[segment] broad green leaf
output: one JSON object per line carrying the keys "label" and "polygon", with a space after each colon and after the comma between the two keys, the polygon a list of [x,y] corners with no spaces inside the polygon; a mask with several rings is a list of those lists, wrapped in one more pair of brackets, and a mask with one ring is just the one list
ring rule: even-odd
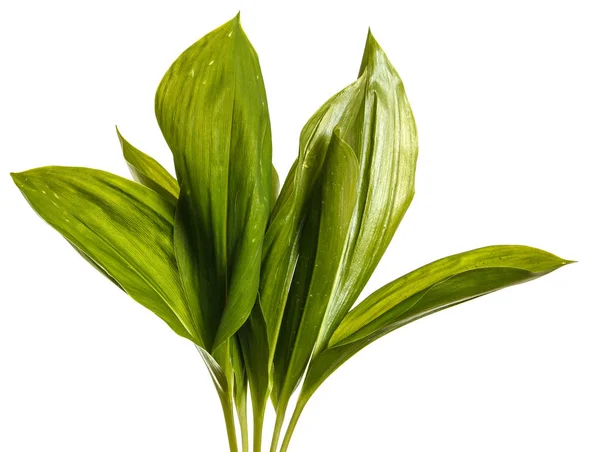
{"label": "broad green leaf", "polygon": [[[371,34],[369,32],[358,80],[339,94],[343,101],[330,100],[322,109],[329,114],[335,110],[335,120],[341,139],[345,140],[356,153],[359,163],[357,188],[358,200],[351,206],[353,210],[344,254],[332,296],[321,305],[324,309],[313,351],[317,352],[324,347],[341,319],[357,298],[387,247],[414,194],[414,176],[417,154],[417,139],[414,121],[400,78]],[[283,320],[275,363],[274,385],[277,390],[288,364],[285,356],[292,354],[295,333],[302,328],[298,313],[303,312],[311,281],[312,267],[315,263],[310,250],[316,245],[307,243],[314,234],[301,231],[298,237],[307,237],[299,246],[298,256],[289,296],[285,305],[286,314]],[[318,168],[325,153],[318,142],[303,154],[301,149],[300,159]],[[300,217],[300,229],[311,223],[305,220],[307,208],[301,205],[291,195],[287,204],[305,215]],[[289,228],[293,222],[284,217],[285,227]],[[318,177],[318,171],[312,171],[311,177]],[[280,197],[285,199],[285,186]],[[266,281],[277,279],[265,276]],[[272,225],[277,225],[275,216]],[[312,180],[307,186],[315,185]],[[319,111],[312,120],[319,117]],[[276,390],[272,397],[277,398]]]}
{"label": "broad green leaf", "polygon": [[[490,268],[499,272],[498,284],[499,288],[503,287],[502,270],[507,269],[516,269],[526,271],[531,276],[523,281],[544,275],[570,262],[543,251],[535,248],[516,245],[500,245],[481,248],[447,257],[434,262],[405,275],[386,285],[369,296],[347,315],[331,339],[329,345],[334,346],[354,340],[368,334],[368,330],[376,329],[382,326],[382,315],[385,320],[388,313],[403,304],[403,300],[449,278],[454,277],[470,270]],[[472,274],[469,280],[477,287],[477,274]],[[404,310],[402,306],[400,313]]]}
{"label": "broad green leaf", "polygon": [[325,313],[340,281],[344,254],[346,250],[346,240],[357,196],[358,163],[354,151],[340,137],[337,130],[335,131],[326,156],[322,177],[322,189],[315,193],[320,210],[317,245],[308,289],[300,310],[301,318],[297,331],[292,339],[293,344],[287,365],[283,385],[277,398],[285,405],[304,373],[322,326]]}
{"label": "broad green leaf", "polygon": [[[164,196],[168,200],[176,204],[179,196],[180,189],[177,180],[163,167],[154,159],[133,146],[121,135],[120,131],[116,128],[120,143],[122,147],[123,154],[134,180],[156,191]],[[273,208],[279,194],[280,186],[280,180],[277,172],[274,166],[272,166],[272,186],[271,205]]]}
{"label": "broad green leaf", "polygon": [[[270,388],[263,380],[269,381],[272,373],[272,363],[275,353],[277,340],[289,290],[298,257],[299,243],[311,200],[311,195],[318,180],[335,125],[339,122],[346,106],[357,99],[358,88],[354,84],[334,96],[313,115],[301,132],[300,143],[300,155],[289,171],[271,214],[269,225],[265,236],[259,293],[259,310],[254,310],[249,321],[256,330],[252,333],[248,348],[254,348],[258,342],[262,346],[252,351],[254,359],[246,362],[249,374],[254,374],[256,377],[253,394],[262,407]],[[267,357],[262,347],[264,340],[267,344]],[[251,375],[249,384],[253,387]]]}
{"label": "broad green leaf", "polygon": [[12,175],[13,179],[34,210],[48,223],[61,234],[91,263],[137,301],[163,319],[176,333],[201,345],[197,314],[197,310],[187,305],[181,285],[173,249],[173,206],[157,193],[141,185],[106,172],[85,168],[61,167],[56,166],[39,168]]}
{"label": "broad green leaf", "polygon": [[162,195],[168,201],[174,205],[176,205],[179,192],[179,187],[175,178],[163,167],[154,159],[136,148],[132,145],[122,136],[117,127],[116,131],[122,148],[123,155],[127,163],[134,180],[144,185]]}
{"label": "broad green leaf", "polygon": [[538,249],[522,246],[490,246],[447,257],[424,266],[395,280],[370,295],[346,316],[332,337],[328,348],[315,356],[310,365],[303,387],[301,397],[306,401],[327,377],[348,359],[367,345],[382,336],[404,325],[425,316],[503,288],[536,279],[553,271],[571,262]]}
{"label": "broad green leaf", "polygon": [[173,153],[177,177],[181,188],[175,222],[175,249],[187,296],[200,306],[204,342],[210,351],[222,344],[240,328],[252,310],[257,294],[264,232],[270,211],[272,167],[271,160],[271,135],[265,90],[257,56],[240,25],[238,16],[199,40],[184,52],[167,71],[158,88],[155,101],[156,116],[163,134]]}
{"label": "broad green leaf", "polygon": [[270,350],[270,359],[273,359],[288,294],[296,266],[303,226],[307,216],[312,193],[319,179],[328,148],[335,128],[340,121],[349,105],[360,102],[361,82],[357,81],[329,99],[309,120],[301,132],[299,156],[288,174],[273,210],[265,238],[261,271],[260,296],[260,304],[266,324]]}
{"label": "broad green leaf", "polygon": [[324,325],[317,346],[317,350],[325,346],[338,324],[358,298],[388,246],[414,195],[414,179],[418,149],[415,121],[400,77],[369,30],[361,67],[359,79],[364,80],[363,95],[359,111],[345,116],[339,124],[342,136],[357,153],[360,167],[357,205],[351,222],[346,255],[344,259],[344,272],[332,302],[328,307]]}

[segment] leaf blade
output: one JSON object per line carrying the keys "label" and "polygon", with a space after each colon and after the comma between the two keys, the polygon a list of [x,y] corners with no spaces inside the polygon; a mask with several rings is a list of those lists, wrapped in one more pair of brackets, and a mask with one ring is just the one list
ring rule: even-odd
{"label": "leaf blade", "polygon": [[[324,350],[312,360],[303,387],[301,396],[305,402],[331,374],[352,356],[372,342],[390,332],[420,318],[495,291],[541,277],[571,262],[557,257],[544,251],[522,246],[491,246],[453,255],[426,265],[398,279],[376,291],[364,301],[370,300],[357,314],[348,314],[332,338],[328,348]],[[376,309],[378,304],[387,304],[387,309],[378,309],[379,315],[372,318],[364,314],[369,310]]]}
{"label": "leaf blade", "polygon": [[139,184],[102,171],[85,168],[55,167],[38,168],[12,175],[15,182],[34,210],[49,224],[68,240],[84,257],[127,292],[130,296],[163,319],[178,334],[200,344],[196,313],[187,305],[181,286],[172,246],[173,206],[157,193]]}
{"label": "leaf blade", "polygon": [[513,245],[500,245],[480,248],[446,257],[426,265],[386,285],[369,296],[346,316],[331,339],[330,346],[334,346],[359,335],[361,330],[385,313],[401,303],[407,298],[447,279],[471,270],[485,268],[496,269],[500,271],[505,268],[512,268],[525,270],[533,275],[541,276],[569,262],[541,250],[525,246]]}
{"label": "leaf blade", "polygon": [[141,151],[132,145],[121,135],[120,131],[116,128],[117,133],[122,149],[123,155],[127,163],[133,178],[138,182],[155,191],[163,196],[167,200],[175,206],[179,195],[179,186],[175,178],[162,166],[154,159]]}
{"label": "leaf blade", "polygon": [[271,149],[270,126],[265,92],[257,56],[241,27],[237,17],[205,36],[182,53],[165,74],[157,90],[155,105],[157,120],[174,157],[176,170],[181,189],[177,210],[175,232],[176,254],[182,269],[186,292],[191,299],[198,300],[206,319],[204,340],[210,350],[222,344],[240,328],[251,312],[257,294],[263,235],[270,210],[271,184]]}
{"label": "leaf blade", "polygon": [[293,340],[293,346],[287,362],[279,363],[280,367],[285,370],[285,376],[280,393],[276,396],[280,403],[286,404],[303,375],[323,326],[324,317],[341,278],[343,259],[346,248],[348,231],[354,210],[357,194],[357,184],[359,169],[355,153],[349,145],[343,141],[336,130],[331,140],[323,168],[321,192],[317,191],[315,203],[319,206],[318,235],[313,270],[307,279],[310,283],[302,308],[302,316],[300,322],[291,328],[298,329]]}
{"label": "leaf blade", "polygon": [[299,253],[299,244],[304,222],[309,210],[311,195],[320,175],[333,132],[348,105],[356,102],[361,89],[360,82],[355,82],[330,98],[309,120],[301,131],[299,156],[294,163],[287,176],[272,212],[271,219],[265,237],[261,272],[260,295],[260,304],[266,324],[271,360],[274,356],[281,324]]}
{"label": "leaf blade", "polygon": [[364,86],[361,102],[355,112],[348,112],[339,124],[343,138],[355,149],[360,165],[357,206],[352,221],[343,279],[327,315],[327,327],[320,339],[318,347],[324,347],[341,320],[358,298],[391,241],[414,196],[415,171],[418,154],[418,140],[415,122],[402,80],[369,29],[358,79],[363,81]]}

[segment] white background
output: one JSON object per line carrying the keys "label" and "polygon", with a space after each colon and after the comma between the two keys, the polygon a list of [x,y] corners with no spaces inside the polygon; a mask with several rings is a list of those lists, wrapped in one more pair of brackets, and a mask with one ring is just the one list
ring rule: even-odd
{"label": "white background", "polygon": [[7,174],[49,164],[97,167],[127,176],[114,128],[115,123],[130,141],[172,169],[171,155],[154,120],[153,93],[167,67],[188,45],[242,10],[242,24],[260,55],[272,120],[275,164],[283,178],[295,156],[301,127],[318,106],[356,77],[369,24],[403,78],[419,127],[420,151],[415,200],[366,292],[438,257],[485,245],[515,243],[539,247],[580,262],[534,282],[496,293],[416,322],[382,339],[349,361],[315,394],[300,422],[290,451],[512,451],[600,451],[599,345],[600,341],[598,184],[600,141],[600,84],[598,12],[593,1],[436,2],[432,1],[301,1],[289,6],[260,2],[144,1],[21,1],[3,2],[0,12],[0,267],[0,450],[8,452],[68,451],[226,451],[226,441],[218,400],[195,348],[97,274],[54,231],[35,216]]}

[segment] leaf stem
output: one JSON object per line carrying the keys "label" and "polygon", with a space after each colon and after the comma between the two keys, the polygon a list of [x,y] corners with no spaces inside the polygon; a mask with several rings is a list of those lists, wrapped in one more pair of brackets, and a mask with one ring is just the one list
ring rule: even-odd
{"label": "leaf stem", "polygon": [[266,409],[266,400],[256,403],[253,400],[253,452],[261,452],[262,446],[263,427],[264,421],[264,417]]}
{"label": "leaf stem", "polygon": [[242,452],[249,452],[249,439],[248,424],[247,407],[245,397],[244,402],[242,406],[237,407],[237,411],[239,422],[241,434],[242,446]]}
{"label": "leaf stem", "polygon": [[236,433],[236,429],[235,424],[236,424],[233,407],[233,404],[230,397],[226,394],[219,394],[220,399],[223,410],[224,418],[226,426],[228,439],[229,443],[230,452],[238,452],[237,438]]}
{"label": "leaf stem", "polygon": [[293,414],[285,434],[280,451],[281,452],[286,452],[288,448],[294,431],[301,414],[308,400],[299,399],[294,410]]}
{"label": "leaf stem", "polygon": [[279,405],[277,411],[275,424],[271,443],[270,452],[276,452],[279,441],[280,436],[285,418],[285,416],[287,409],[287,401],[284,405]]}

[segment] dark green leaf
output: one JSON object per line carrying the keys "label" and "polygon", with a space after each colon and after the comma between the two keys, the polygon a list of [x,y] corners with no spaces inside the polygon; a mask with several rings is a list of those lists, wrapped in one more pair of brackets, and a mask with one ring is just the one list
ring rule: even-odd
{"label": "dark green leaf", "polygon": [[234,334],[248,317],[256,299],[259,277],[263,237],[270,210],[272,168],[270,126],[265,92],[257,56],[236,18],[203,37],[185,51],[171,66],[158,87],[155,104],[158,123],[173,154],[181,191],[177,207],[175,230],[175,250],[186,292],[190,300],[196,300],[201,309],[203,338],[209,350],[216,348]]}
{"label": "dark green leaf", "polygon": [[334,129],[350,104],[360,102],[361,82],[357,81],[328,100],[309,120],[301,132],[299,157],[295,162],[286,179],[273,210],[265,238],[261,271],[260,302],[266,324],[269,341],[271,360],[274,354],[288,294],[294,273],[298,256],[300,239],[304,223],[308,214],[312,193],[318,182]]}
{"label": "dark green leaf", "polygon": [[281,365],[286,369],[284,382],[278,395],[279,402],[285,404],[303,375],[318,337],[322,332],[323,322],[337,285],[340,280],[348,230],[354,209],[357,195],[358,163],[353,150],[340,137],[336,130],[328,150],[322,176],[322,190],[315,193],[320,211],[317,245],[308,290],[302,304],[301,319],[297,331],[292,339],[293,344],[287,365]]}
{"label": "dark green leaf", "polygon": [[271,395],[274,406],[278,405],[279,395],[283,386],[299,328],[308,294],[316,257],[319,233],[319,227],[321,208],[321,197],[313,195],[309,207],[309,211],[303,226],[299,246],[299,253],[297,262],[286,304],[285,311],[280,330],[275,356],[273,362],[273,389]]}

